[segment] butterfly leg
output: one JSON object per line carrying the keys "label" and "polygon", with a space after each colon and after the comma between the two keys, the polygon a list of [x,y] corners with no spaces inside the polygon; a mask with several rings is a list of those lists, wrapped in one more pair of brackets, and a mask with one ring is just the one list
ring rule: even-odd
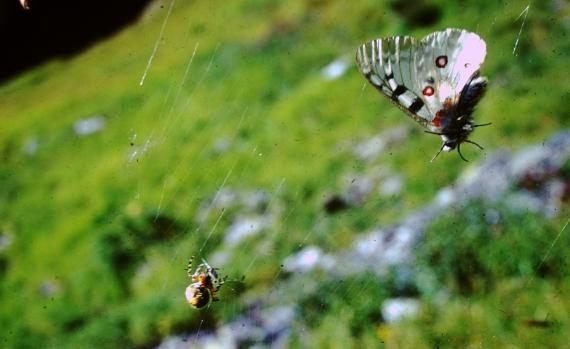
{"label": "butterfly leg", "polygon": [[466,159],[462,154],[460,150],[460,147],[461,143],[460,142],[457,146],[457,149],[458,153],[463,161],[468,162],[470,161]]}
{"label": "butterfly leg", "polygon": [[484,148],[482,146],[475,142],[469,140],[465,140],[465,142],[472,144],[479,148],[480,150],[484,150]]}

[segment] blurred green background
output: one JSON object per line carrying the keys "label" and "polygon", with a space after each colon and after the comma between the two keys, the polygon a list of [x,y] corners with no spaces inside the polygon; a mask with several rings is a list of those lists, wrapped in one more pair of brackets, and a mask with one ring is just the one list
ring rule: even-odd
{"label": "blurred green background", "polygon": [[[338,281],[322,272],[310,275],[317,287],[311,292],[287,287],[291,274],[281,271],[284,259],[308,245],[333,253],[344,250],[363,232],[396,222],[428,202],[442,188],[452,184],[468,165],[455,154],[442,154],[433,164],[428,162],[441,145],[439,138],[427,134],[367,84],[352,61],[357,46],[369,39],[397,34],[421,37],[450,26],[476,31],[487,43],[488,55],[481,74],[490,79],[488,92],[475,113],[476,122],[492,122],[494,126],[477,129],[472,139],[485,146],[484,152],[466,146],[462,151],[474,164],[499,147],[519,149],[530,143],[540,143],[567,124],[570,107],[570,7],[566,1],[532,2],[521,31],[526,1],[467,1],[333,1],[211,1],[176,1],[168,18],[170,2],[152,4],[138,22],[70,59],[50,61],[0,85],[0,305],[0,348],[149,348],[170,335],[211,331],[223,323],[232,321],[271,290],[289,290],[281,300],[298,304],[286,347],[448,348],[563,347],[570,342],[568,232],[560,232],[570,213],[566,205],[555,217],[512,210],[498,203],[494,207],[503,217],[499,228],[490,226],[484,218],[487,203],[478,201],[441,213],[427,231],[413,265],[434,277],[433,288],[449,293],[442,301],[441,292],[412,286],[422,306],[418,317],[388,325],[380,314],[381,301],[396,294],[394,275],[381,278],[367,272]],[[402,191],[390,199],[374,196],[332,216],[322,208],[327,196],[346,189],[346,175],[374,170],[376,165],[391,169],[406,178]],[[221,301],[199,311],[188,306],[183,291],[189,282],[185,269],[189,256],[198,255],[213,264],[217,253],[221,270],[231,278],[220,294]],[[405,142],[369,163],[354,156],[352,145],[400,124],[414,129]],[[223,235],[239,217],[257,210],[273,217],[260,232],[229,246]],[[222,201],[226,193],[263,193],[268,197],[253,209],[238,199]],[[348,70],[336,79],[324,79],[322,69],[337,59],[348,61]],[[82,135],[80,121],[88,119],[103,129]],[[543,327],[529,325],[529,320],[544,320]],[[143,85],[138,85],[152,56]]]}

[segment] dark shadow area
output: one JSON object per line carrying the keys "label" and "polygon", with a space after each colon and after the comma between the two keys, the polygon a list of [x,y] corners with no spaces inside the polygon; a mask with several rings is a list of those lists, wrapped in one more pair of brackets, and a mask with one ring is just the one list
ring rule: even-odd
{"label": "dark shadow area", "polygon": [[67,57],[84,49],[95,42],[112,34],[136,20],[151,0],[125,0],[117,1],[109,0],[87,1],[57,0],[28,0],[29,9],[25,10],[18,0],[0,0],[0,39],[2,50],[0,57],[0,82],[46,60],[55,57]]}

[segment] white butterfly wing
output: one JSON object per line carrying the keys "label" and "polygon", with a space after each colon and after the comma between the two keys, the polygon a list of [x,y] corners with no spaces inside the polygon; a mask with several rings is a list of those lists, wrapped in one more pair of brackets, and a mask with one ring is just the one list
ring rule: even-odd
{"label": "white butterfly wing", "polygon": [[485,42],[476,34],[458,29],[449,29],[433,33],[419,41],[407,36],[399,36],[373,40],[362,45],[357,51],[356,59],[359,69],[370,82],[401,109],[425,127],[434,132],[441,131],[440,120],[441,112],[444,108],[457,103],[465,86],[478,71],[485,58],[486,52]]}
{"label": "white butterfly wing", "polygon": [[[424,38],[420,43],[421,48],[416,52],[417,56],[419,77],[424,78],[425,84],[430,77],[434,77],[435,96],[441,107],[445,106],[447,98],[453,103],[457,103],[463,88],[479,70],[486,56],[486,44],[478,35],[464,30],[456,29],[446,29],[448,30],[433,33]],[[431,104],[438,105],[435,101]]]}

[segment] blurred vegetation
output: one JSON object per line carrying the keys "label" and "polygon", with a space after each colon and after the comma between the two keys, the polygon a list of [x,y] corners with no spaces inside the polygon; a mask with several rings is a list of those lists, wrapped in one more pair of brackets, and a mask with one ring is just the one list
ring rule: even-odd
{"label": "blurred vegetation", "polygon": [[[482,73],[490,79],[489,91],[476,111],[476,119],[494,126],[478,129],[473,138],[489,151],[501,147],[519,148],[528,143],[541,141],[568,124],[569,97],[570,9],[566,3],[554,1],[533,2],[521,32],[522,18],[516,19],[529,2],[472,1],[468,2],[425,1],[414,4],[402,1],[292,1],[244,0],[177,2],[159,40],[159,34],[169,6],[152,6],[138,23],[73,58],[51,62],[0,85],[0,230],[5,244],[0,252],[0,348],[152,347],[166,335],[204,330],[237,316],[246,304],[246,295],[262,295],[288,278],[280,271],[283,258],[310,244],[329,252],[345,249],[360,232],[397,221],[426,202],[442,187],[451,184],[467,165],[454,154],[444,154],[429,164],[441,140],[416,131],[404,145],[384,154],[374,163],[389,167],[406,177],[403,192],[390,200],[374,198],[330,217],[322,212],[325,195],[343,190],[343,178],[371,166],[353,156],[351,145],[393,125],[414,123],[368,86],[353,65],[342,77],[328,82],[320,74],[321,69],[340,56],[352,60],[356,47],[368,39],[400,33],[420,37],[445,27],[461,27],[478,32],[487,42],[488,55]],[[475,202],[439,216],[418,250],[418,281],[410,281],[421,296],[423,309],[420,318],[395,325],[384,325],[380,313],[381,300],[399,293],[393,282],[365,275],[340,281],[316,275],[316,292],[295,291],[306,322],[294,324],[289,345],[296,347],[389,347],[393,348],[464,347],[562,347],[569,341],[570,283],[568,275],[567,232],[550,248],[570,212],[567,208],[555,219],[493,207],[503,217],[498,225],[486,223],[486,204]],[[240,208],[216,208],[199,218],[221,186],[238,190],[266,190],[272,197],[266,210],[277,216],[270,229],[241,243],[232,251],[223,271],[242,283],[224,286],[221,301],[201,312],[185,304],[184,289],[189,282],[184,269],[190,255],[208,256],[223,249],[223,232],[240,213]],[[107,127],[97,133],[78,137],[72,129],[76,120],[104,114]],[[159,46],[143,86],[138,85],[157,39]],[[474,161],[484,158],[486,152],[464,149],[465,156]],[[546,320],[549,327],[531,327],[528,320]]]}

